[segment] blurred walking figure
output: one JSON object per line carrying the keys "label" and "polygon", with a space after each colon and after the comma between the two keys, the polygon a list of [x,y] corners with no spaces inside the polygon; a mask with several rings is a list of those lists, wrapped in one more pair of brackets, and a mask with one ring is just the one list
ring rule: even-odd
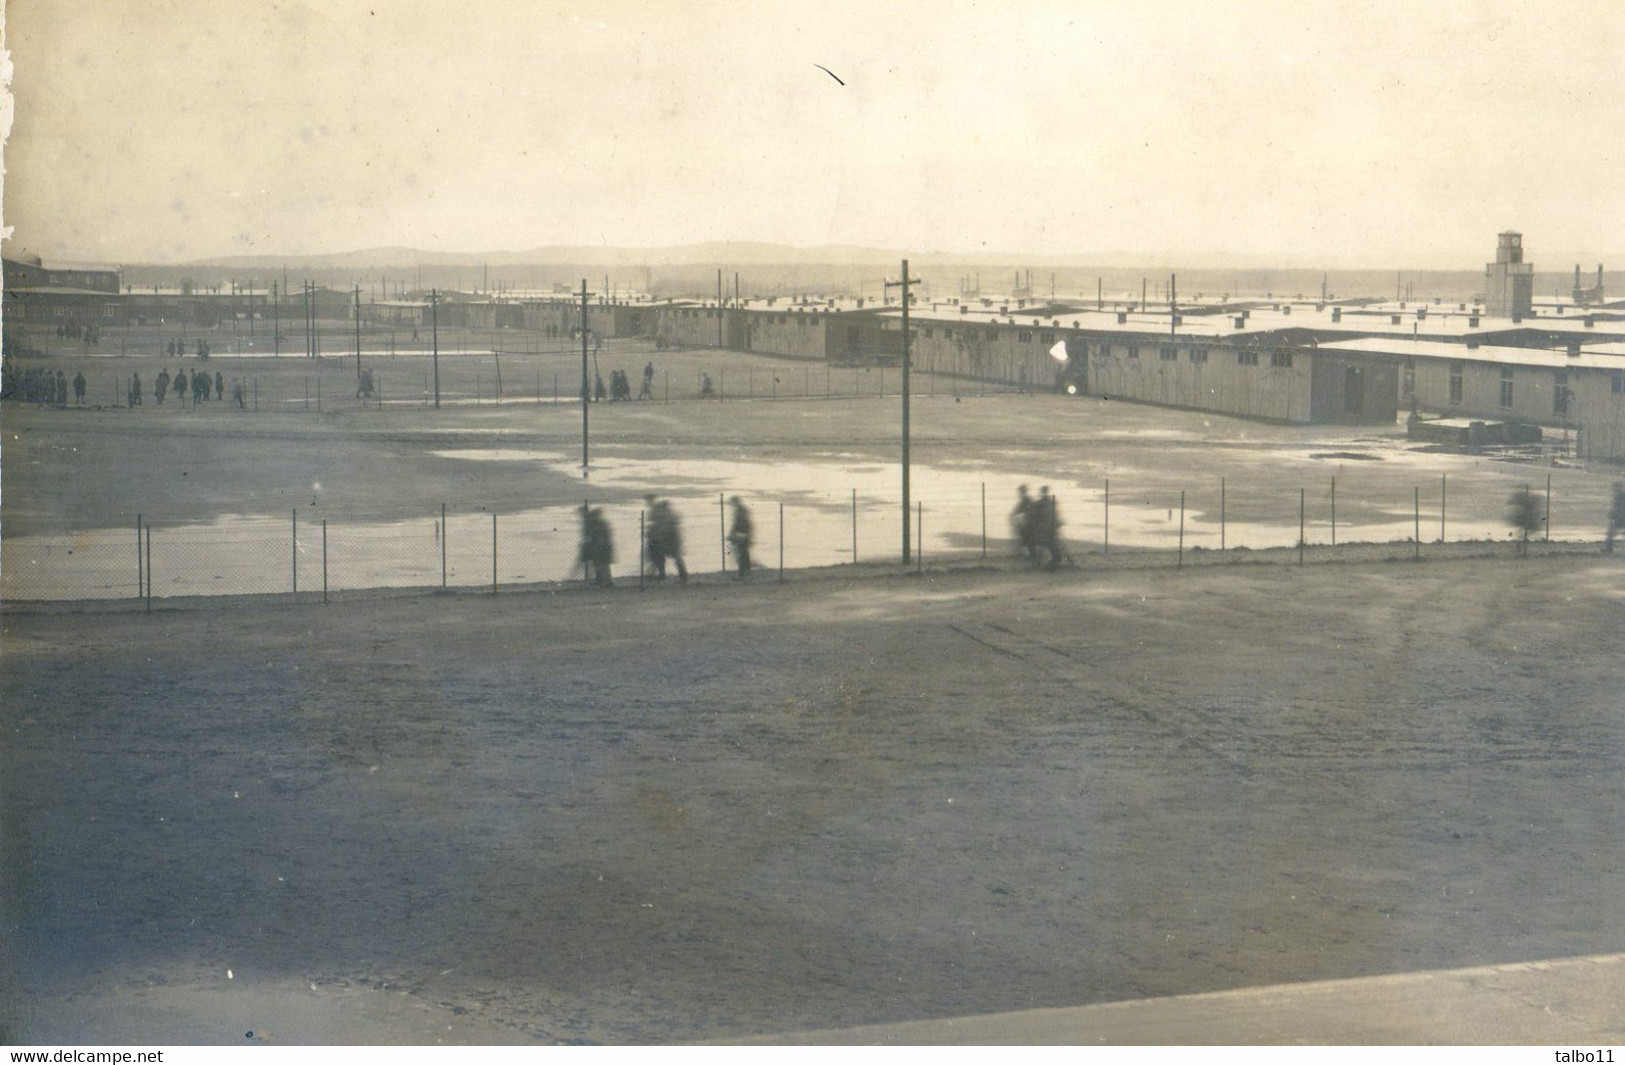
{"label": "blurred walking figure", "polygon": [[185,370],[182,368],[177,371],[174,377],[168,383],[175,393],[179,402],[184,405],[189,389],[189,384]]}
{"label": "blurred walking figure", "polygon": [[78,371],[73,381],[73,388],[76,404],[83,407],[86,393],[86,380],[82,371]]}
{"label": "blurred walking figure", "polygon": [[716,395],[710,374],[706,373],[702,375],[702,382],[700,392],[702,398],[711,398]]}
{"label": "blurred walking figure", "polygon": [[57,406],[66,407],[68,403],[69,384],[62,370],[57,370],[55,380],[55,392],[54,401]]}
{"label": "blurred walking figure", "polygon": [[155,397],[157,405],[162,405],[170,385],[170,377],[166,368],[162,368],[155,380]]}
{"label": "blurred walking figure", "polygon": [[246,410],[244,390],[244,386],[242,378],[234,379],[232,392],[235,403],[240,410]]}
{"label": "blurred walking figure", "polygon": [[129,406],[143,405],[142,384],[139,374],[132,374],[129,387]]}
{"label": "blurred walking figure", "polygon": [[223,400],[224,396],[224,380],[221,371],[215,372],[215,396],[216,400]]}
{"label": "blurred walking figure", "polygon": [[604,382],[600,374],[595,371],[594,401],[601,402],[605,400],[606,396],[606,391]]}
{"label": "blurred walking figure", "polygon": [[1011,525],[1022,550],[1032,565],[1037,565],[1036,514],[1036,501],[1031,497],[1027,484],[1021,484],[1018,489],[1018,501],[1010,516]]}
{"label": "blurred walking figure", "polygon": [[637,397],[640,400],[648,399],[652,400],[652,383],[655,371],[651,361],[644,368],[640,390]]}
{"label": "blurred walking figure", "polygon": [[749,580],[751,565],[750,550],[753,540],[753,523],[748,509],[738,495],[731,497],[730,502],[734,508],[733,521],[727,537],[728,543],[736,558],[738,566],[738,580]]}
{"label": "blurred walking figure", "polygon": [[1039,551],[1047,556],[1045,569],[1056,570],[1062,562],[1063,554],[1059,532],[1062,523],[1059,518],[1056,499],[1051,495],[1047,486],[1041,486],[1039,496],[1034,505],[1035,529],[1035,542]]}
{"label": "blurred walking figure", "polygon": [[610,529],[600,509],[584,504],[580,507],[582,527],[578,561],[583,568],[583,577],[602,587],[612,587],[611,565],[613,561],[613,547]]}
{"label": "blurred walking figure", "polygon": [[369,367],[361,372],[358,382],[358,386],[356,394],[357,398],[362,400],[363,406],[372,397],[374,390],[373,370]]}
{"label": "blurred walking figure", "polygon": [[1611,554],[1614,549],[1614,540],[1621,531],[1625,531],[1625,483],[1615,482],[1613,486],[1613,492],[1607,532],[1603,552]]}
{"label": "blurred walking figure", "polygon": [[666,575],[666,562],[668,558],[675,562],[679,582],[686,584],[687,574],[682,555],[680,522],[669,500],[658,499],[652,494],[645,497],[649,507],[647,542],[655,577],[663,580]]}

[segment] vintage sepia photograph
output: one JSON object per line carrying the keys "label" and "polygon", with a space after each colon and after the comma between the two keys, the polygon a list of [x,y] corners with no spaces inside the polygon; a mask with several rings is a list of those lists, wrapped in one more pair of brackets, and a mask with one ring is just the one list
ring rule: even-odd
{"label": "vintage sepia photograph", "polygon": [[1097,1045],[1557,1046],[1600,1055],[1625,1035],[1625,377],[1625,6],[1611,0],[1016,0],[1012,3],[465,0],[6,0],[0,410],[0,1043],[37,1047]]}

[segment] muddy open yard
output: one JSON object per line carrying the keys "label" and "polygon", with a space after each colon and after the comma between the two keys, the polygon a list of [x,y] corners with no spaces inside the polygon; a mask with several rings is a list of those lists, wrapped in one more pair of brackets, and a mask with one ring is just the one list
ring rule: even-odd
{"label": "muddy open yard", "polygon": [[[1611,470],[1411,451],[1396,432],[1269,426],[1093,400],[936,394],[915,405],[917,489],[931,509],[985,481],[997,487],[992,552],[983,564],[970,508],[916,573],[896,572],[896,516],[872,516],[875,552],[855,568],[820,557],[744,586],[719,579],[714,552],[689,587],[360,593],[331,602],[158,595],[150,615],[129,601],[6,605],[0,642],[0,882],[4,1035],[32,1042],[665,1041],[709,1039],[1624,950],[1625,738],[1625,565],[1595,553]],[[4,409],[4,563],[21,540],[130,526],[278,519],[291,506],[360,521],[426,514],[438,503],[503,506],[579,498],[579,413],[542,404],[310,412]],[[896,399],[778,399],[595,406],[596,500],[631,507],[645,490],[710,499],[732,482],[759,500],[838,510],[853,480],[894,457]],[[1080,565],[1055,574],[1026,571],[1002,545],[1009,484],[1057,485]],[[1506,492],[1553,477],[1553,540],[1521,560],[1503,540]],[[1370,527],[1373,546],[1331,546],[1325,507],[1311,520],[1306,566],[1295,562],[1299,489],[1337,475],[1341,521]],[[1234,519],[1267,549],[1216,555],[1219,478]],[[1109,477],[1126,532],[1102,555],[1093,485]],[[1197,562],[1176,570],[1167,515],[1184,489]],[[1417,491],[1433,492],[1418,563],[1401,530]],[[1436,544],[1440,474],[1466,527]],[[443,453],[496,447],[549,458],[467,459]],[[785,483],[779,467],[825,471],[829,481]]]}
{"label": "muddy open yard", "polygon": [[3,698],[9,1034],[27,1040],[240,1041],[247,1030],[281,1039],[669,1041],[1061,1005],[1325,978],[1597,953],[1625,948],[1621,885],[1625,567],[1574,557],[1031,574],[987,571],[636,592],[440,596],[315,606],[208,606],[146,614],[13,612],[5,618]]}
{"label": "muddy open yard", "polygon": [[[489,585],[556,584],[573,570],[577,505],[586,498],[606,508],[616,536],[619,573],[636,575],[642,497],[649,491],[672,497],[687,527],[690,565],[700,572],[722,568],[720,500],[740,493],[757,512],[761,561],[778,564],[782,515],[784,565],[792,569],[897,560],[901,551],[898,374],[707,352],[652,352],[634,342],[610,342],[600,358],[631,373],[654,361],[658,380],[714,376],[752,381],[756,397],[701,401],[690,390],[647,402],[593,404],[589,420],[591,476],[581,477],[582,419],[579,404],[524,401],[449,404],[438,412],[413,402],[359,403],[351,360],[215,358],[208,365],[254,377],[262,396],[302,394],[313,372],[328,381],[322,410],[295,402],[237,411],[231,401],[57,410],[10,403],[3,408],[4,598],[134,598],[140,587],[134,529],[138,519],[151,530],[155,597],[291,592],[293,556],[304,558],[303,589],[316,589],[328,523],[332,589]],[[1400,426],[1344,427],[1274,425],[1091,398],[983,393],[981,382],[914,377],[911,501],[915,544],[933,561],[999,558],[1018,484],[1049,485],[1058,497],[1071,551],[1265,548],[1325,544],[1506,540],[1508,496],[1527,486],[1551,524],[1536,539],[1595,543],[1601,536],[1614,469],[1587,466],[1557,453],[1449,454],[1409,443]],[[63,363],[95,381],[133,370],[149,381],[166,360],[82,356]],[[447,395],[472,392],[491,357],[449,354],[440,361]],[[507,377],[527,380],[580,363],[565,355],[508,355]]]}

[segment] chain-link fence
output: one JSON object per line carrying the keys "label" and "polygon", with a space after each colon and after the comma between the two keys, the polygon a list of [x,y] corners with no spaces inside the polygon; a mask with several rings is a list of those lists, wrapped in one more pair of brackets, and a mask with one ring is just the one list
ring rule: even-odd
{"label": "chain-link fence", "polygon": [[[0,543],[0,593],[8,600],[158,599],[215,595],[320,597],[367,588],[486,589],[568,585],[585,580],[582,506],[591,505],[607,524],[616,585],[643,585],[653,578],[650,502],[622,497],[545,500],[523,509],[443,505],[409,516],[348,514],[330,505],[293,510],[283,517],[223,517],[209,522],[171,523],[144,513],[126,529],[97,528],[66,535],[7,535]],[[1528,491],[1534,542],[1596,543],[1602,536],[1606,514],[1600,501],[1588,498],[1568,512],[1554,495],[1550,475],[1533,482],[1512,467],[1436,477],[1402,491],[1355,476],[1326,477],[1310,485],[1231,477],[1181,489],[1147,488],[1128,481],[1058,482],[1052,490],[1063,556],[1072,564],[1135,552],[1172,565],[1234,559],[1262,549],[1349,548],[1378,543],[1423,558],[1439,544],[1521,542],[1524,533],[1513,526],[1512,496]],[[787,571],[858,565],[943,565],[986,561],[1015,564],[1024,554],[1011,518],[1022,484],[1015,474],[918,486],[910,501],[905,552],[903,510],[894,468],[877,465],[853,488],[671,492],[669,504],[678,518],[684,567],[696,577],[736,572],[739,559],[729,540],[736,494],[754,519],[753,559],[757,579],[779,578]]]}

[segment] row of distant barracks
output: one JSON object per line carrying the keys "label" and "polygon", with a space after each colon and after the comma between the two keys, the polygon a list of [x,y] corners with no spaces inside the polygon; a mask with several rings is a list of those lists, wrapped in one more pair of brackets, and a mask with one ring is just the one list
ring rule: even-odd
{"label": "row of distant barracks", "polygon": [[[1521,306],[1510,316],[1490,318],[1477,305],[1334,299],[1196,299],[1158,306],[1131,301],[968,298],[910,304],[909,357],[912,370],[975,386],[976,381],[1140,402],[1283,422],[1391,425],[1412,409],[1449,418],[1524,423],[1569,436],[1582,458],[1625,459],[1625,301],[1604,302],[1599,285],[1593,300]],[[902,308],[897,300],[778,298],[720,301],[593,298],[586,310],[589,331],[601,338],[637,338],[670,348],[723,349],[840,366],[899,367],[903,355]],[[99,278],[82,273],[68,285],[5,261],[7,325],[75,322],[131,325],[170,315],[208,326],[229,318],[284,319],[284,336],[302,314],[302,293],[271,303],[270,291],[148,292],[121,289],[117,273]],[[422,298],[361,302],[360,315],[368,326],[508,329],[573,336],[582,324],[578,297],[509,298],[443,293],[434,306]],[[321,288],[313,295],[319,319],[349,321],[355,311],[352,294]]]}

